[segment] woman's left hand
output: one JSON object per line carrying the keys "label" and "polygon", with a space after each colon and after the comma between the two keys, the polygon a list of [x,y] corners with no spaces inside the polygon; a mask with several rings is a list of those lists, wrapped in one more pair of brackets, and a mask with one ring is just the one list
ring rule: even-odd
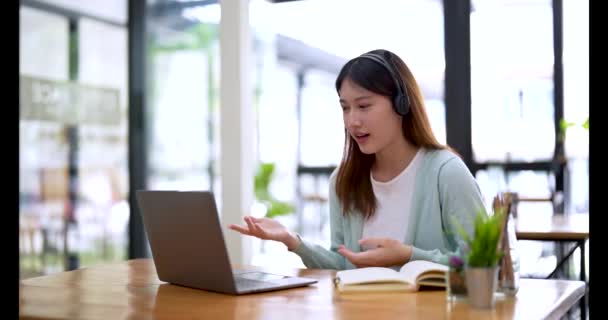
{"label": "woman's left hand", "polygon": [[388,267],[398,265],[402,265],[408,262],[412,253],[412,247],[404,244],[397,240],[388,238],[366,238],[359,240],[360,247],[370,247],[375,248],[366,251],[357,253],[350,250],[343,245],[338,248],[338,252],[358,268],[375,266],[380,267]]}

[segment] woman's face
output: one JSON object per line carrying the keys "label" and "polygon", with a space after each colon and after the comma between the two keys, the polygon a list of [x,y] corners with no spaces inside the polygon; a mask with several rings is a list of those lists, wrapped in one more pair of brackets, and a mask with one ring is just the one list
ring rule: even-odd
{"label": "woman's face", "polygon": [[375,154],[383,151],[403,137],[401,126],[402,118],[393,109],[392,102],[388,97],[371,92],[353,83],[347,78],[342,83],[339,92],[340,103],[343,110],[343,118],[345,127],[348,133],[357,143],[361,151],[366,154]]}

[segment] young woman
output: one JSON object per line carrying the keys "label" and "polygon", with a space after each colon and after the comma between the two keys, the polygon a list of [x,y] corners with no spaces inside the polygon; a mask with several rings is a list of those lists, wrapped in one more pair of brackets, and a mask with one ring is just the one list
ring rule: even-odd
{"label": "young woman", "polygon": [[440,144],[433,134],[425,110],[422,94],[416,81],[406,64],[396,55],[386,50],[374,50],[351,60],[342,67],[335,84],[343,114],[345,133],[345,147],[341,164],[331,176],[329,193],[330,213],[331,245],[329,249],[309,243],[273,219],[245,217],[245,226],[229,225],[230,228],[243,234],[284,243],[288,249],[300,256],[304,264],[309,268],[348,269],[359,267],[378,266],[398,268],[409,261],[422,259],[447,264],[448,255],[460,249],[461,242],[454,224],[455,219],[471,235],[474,216],[485,208],[480,191],[474,178],[459,156],[448,147]]}

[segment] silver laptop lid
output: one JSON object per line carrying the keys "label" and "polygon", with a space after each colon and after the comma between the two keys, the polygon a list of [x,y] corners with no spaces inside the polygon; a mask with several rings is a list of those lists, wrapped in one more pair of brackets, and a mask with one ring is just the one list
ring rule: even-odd
{"label": "silver laptop lid", "polygon": [[235,293],[236,287],[228,254],[213,194],[207,191],[150,191],[138,190],[136,195],[145,228],[149,241],[158,276],[161,281],[218,292]]}

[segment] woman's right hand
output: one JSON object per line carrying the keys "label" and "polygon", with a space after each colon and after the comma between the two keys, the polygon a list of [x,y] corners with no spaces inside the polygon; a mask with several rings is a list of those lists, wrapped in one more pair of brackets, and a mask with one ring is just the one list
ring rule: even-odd
{"label": "woman's right hand", "polygon": [[245,216],[244,219],[246,226],[242,226],[230,223],[229,228],[243,234],[253,236],[265,240],[272,240],[282,242],[287,246],[289,250],[294,250],[299,243],[299,239],[285,227],[280,223],[275,220],[268,218],[257,218],[250,216]]}

